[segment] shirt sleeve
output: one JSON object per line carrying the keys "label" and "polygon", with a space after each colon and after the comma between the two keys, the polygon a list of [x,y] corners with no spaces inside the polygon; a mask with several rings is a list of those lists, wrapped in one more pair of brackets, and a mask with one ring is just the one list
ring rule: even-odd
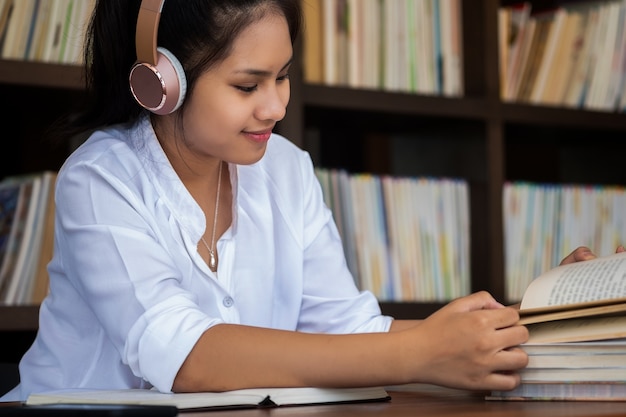
{"label": "shirt sleeve", "polygon": [[[163,236],[156,224],[158,217],[153,212],[159,209],[158,204],[147,204],[148,180],[140,175],[128,176],[127,181],[89,162],[80,162],[60,171],[57,188],[57,260],[63,264],[57,277],[60,281],[57,285],[72,289],[93,314],[98,323],[88,323],[89,317],[73,319],[75,326],[84,328],[88,332],[87,326],[99,327],[119,353],[122,362],[128,365],[134,374],[149,382],[161,391],[169,391],[180,367],[202,333],[219,320],[208,317],[198,308],[194,294],[180,286],[184,272],[177,268]],[[137,187],[143,187],[144,194],[135,191]]]}

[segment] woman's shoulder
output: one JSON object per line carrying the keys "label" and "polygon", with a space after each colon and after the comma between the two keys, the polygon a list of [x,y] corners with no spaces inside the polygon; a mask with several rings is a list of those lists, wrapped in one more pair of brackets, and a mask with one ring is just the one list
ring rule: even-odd
{"label": "woman's shoulder", "polygon": [[79,144],[69,157],[67,161],[71,163],[75,163],[79,161],[88,161],[92,163],[96,160],[111,154],[117,154],[116,150],[125,149],[129,148],[128,135],[130,130],[128,126],[124,125],[115,125],[95,130],[88,135],[85,141]]}
{"label": "woman's shoulder", "polygon": [[135,171],[144,164],[142,156],[142,147],[146,148],[146,139],[136,140],[140,136],[145,136],[141,122],[138,123],[118,124],[105,127],[93,131],[71,154],[65,162],[62,170],[78,166],[88,166],[94,169],[117,172],[123,175],[126,170]]}
{"label": "woman's shoulder", "polygon": [[101,185],[108,184],[112,187],[124,186],[137,192],[147,184],[153,181],[157,163],[150,157],[148,149],[149,145],[144,141],[136,139],[138,135],[143,135],[135,125],[120,124],[111,126],[94,131],[66,160],[58,173],[57,182],[59,189],[65,189],[66,183],[80,184],[84,187],[89,187],[96,183]]}

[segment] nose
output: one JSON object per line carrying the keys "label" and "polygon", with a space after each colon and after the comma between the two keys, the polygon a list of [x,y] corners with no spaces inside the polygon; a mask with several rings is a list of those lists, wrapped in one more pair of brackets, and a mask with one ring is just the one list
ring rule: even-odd
{"label": "nose", "polygon": [[280,121],[286,116],[286,109],[290,96],[290,92],[289,83],[280,83],[282,84],[271,86],[273,87],[267,89],[266,94],[262,95],[259,105],[257,106],[256,117],[260,120],[265,120]]}

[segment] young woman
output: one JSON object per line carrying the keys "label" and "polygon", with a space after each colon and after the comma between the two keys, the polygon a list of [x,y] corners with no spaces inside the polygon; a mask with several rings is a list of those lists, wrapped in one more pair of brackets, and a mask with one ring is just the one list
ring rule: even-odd
{"label": "young woman", "polygon": [[[143,2],[141,13],[139,0],[99,0],[89,29],[86,57],[91,104],[74,123],[76,130],[96,130],[68,159],[57,175],[55,255],[49,266],[51,292],[41,306],[39,333],[20,365],[21,383],[2,400],[25,399],[30,393],[61,388],[150,388],[175,392],[231,390],[251,387],[290,386],[340,387],[425,382],[467,389],[511,389],[519,383],[516,371],[527,364],[527,355],[516,346],[528,339],[526,328],[517,324],[518,312],[497,302],[484,291],[454,301],[423,321],[402,321],[383,316],[372,293],[358,291],[346,265],[338,232],[326,207],[308,155],[271,129],[284,117],[290,93],[289,71],[293,56],[292,44],[300,29],[300,0],[176,0]],[[593,255],[580,250],[566,258],[567,262]]]}

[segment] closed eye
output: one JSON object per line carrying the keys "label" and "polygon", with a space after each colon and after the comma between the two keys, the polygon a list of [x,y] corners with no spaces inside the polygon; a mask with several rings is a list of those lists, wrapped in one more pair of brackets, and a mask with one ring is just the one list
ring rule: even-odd
{"label": "closed eye", "polygon": [[235,86],[237,89],[245,93],[251,93],[257,90],[258,86],[256,84],[252,86]]}
{"label": "closed eye", "polygon": [[[245,93],[251,93],[257,90],[258,88],[258,84],[248,86],[240,85],[236,85],[235,88]],[[286,73],[285,74],[280,76],[276,78],[276,81],[280,83],[289,79],[289,75],[290,74]]]}

